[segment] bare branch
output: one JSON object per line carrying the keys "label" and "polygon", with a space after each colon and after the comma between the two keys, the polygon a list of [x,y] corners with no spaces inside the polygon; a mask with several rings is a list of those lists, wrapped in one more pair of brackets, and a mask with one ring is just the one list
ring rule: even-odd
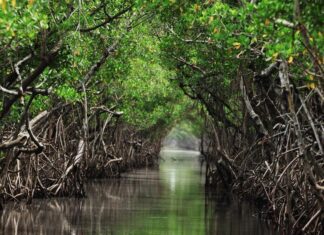
{"label": "bare branch", "polygon": [[255,112],[251,104],[247,94],[246,89],[244,85],[243,77],[241,77],[240,82],[240,86],[242,93],[243,98],[247,109],[250,115],[250,116],[254,122],[257,126],[258,128],[258,132],[262,134],[264,136],[268,136],[269,134],[264,125],[258,114]]}
{"label": "bare branch", "polygon": [[97,25],[87,28],[80,29],[80,32],[89,32],[99,28],[106,25],[110,23],[116,19],[120,17],[132,9],[133,5],[131,5],[131,6],[124,9],[119,12],[115,15],[111,17],[108,16],[105,21]]}
{"label": "bare branch", "polygon": [[6,89],[6,88],[0,85],[0,91],[1,91],[8,94],[13,95],[18,95],[18,92],[13,90]]}

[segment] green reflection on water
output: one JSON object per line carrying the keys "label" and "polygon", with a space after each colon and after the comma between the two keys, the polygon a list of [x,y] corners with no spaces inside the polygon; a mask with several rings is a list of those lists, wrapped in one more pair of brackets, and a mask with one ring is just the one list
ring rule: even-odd
{"label": "green reflection on water", "polygon": [[78,235],[92,234],[105,235],[199,235],[203,234],[214,235],[274,235],[279,233],[270,232],[258,218],[251,216],[254,212],[248,204],[234,200],[225,192],[217,190],[216,194],[204,189],[204,172],[200,172],[201,167],[197,153],[183,152],[169,152],[162,155],[165,160],[161,162],[159,169],[142,169],[126,174],[122,179],[106,179],[87,182],[87,197],[82,199],[72,198],[58,198],[46,200],[36,200],[30,205],[21,204],[21,209],[17,208],[13,203],[7,205],[0,215],[0,234],[49,235],[65,235],[69,234]]}
{"label": "green reflection on water", "polygon": [[126,226],[122,224],[118,228],[116,234],[132,234],[136,235],[145,234],[164,234],[177,235],[184,234],[193,235],[206,234],[205,217],[205,207],[204,188],[200,171],[198,158],[196,153],[170,153],[162,154],[164,161],[160,163],[159,172],[159,183],[162,188],[160,195],[155,195],[157,200],[150,200],[149,205],[141,204],[143,212],[138,218],[138,213],[135,213],[136,217],[131,223],[133,225],[131,229],[129,227],[130,223]]}

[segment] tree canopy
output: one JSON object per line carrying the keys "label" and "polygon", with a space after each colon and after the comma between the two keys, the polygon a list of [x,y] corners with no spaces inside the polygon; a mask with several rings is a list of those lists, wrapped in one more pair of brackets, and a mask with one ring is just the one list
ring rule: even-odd
{"label": "tree canopy", "polygon": [[[117,0],[50,1],[40,0],[17,1],[0,0],[0,154],[1,158],[0,191],[4,195],[24,195],[31,199],[35,191],[55,194],[68,191],[66,182],[78,182],[75,191],[81,192],[84,175],[92,175],[95,169],[105,172],[114,163],[117,169],[153,162],[161,146],[161,141],[174,125],[184,119],[186,128],[203,137],[201,147],[209,165],[207,173],[212,182],[220,182],[249,197],[262,198],[268,212],[272,214],[278,224],[311,233],[323,227],[320,220],[323,206],[323,62],[323,3],[319,0],[296,0],[292,1],[264,0]],[[44,157],[43,167],[39,170],[37,160],[25,160],[40,155]],[[21,161],[34,166],[36,174],[21,168]],[[51,168],[51,181],[46,176],[46,167]],[[25,172],[9,178],[9,172]],[[24,185],[30,185],[30,192],[23,191]],[[13,180],[23,174],[25,181]]]}

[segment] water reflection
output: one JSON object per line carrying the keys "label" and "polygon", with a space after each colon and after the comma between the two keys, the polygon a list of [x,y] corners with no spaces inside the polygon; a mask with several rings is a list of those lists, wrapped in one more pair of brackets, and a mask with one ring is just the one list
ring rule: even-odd
{"label": "water reflection", "polygon": [[87,185],[88,198],[82,199],[69,199],[65,198],[46,200],[35,200],[31,206],[22,205],[16,206],[12,204],[6,206],[2,213],[0,222],[1,234],[19,234],[27,235],[42,234],[46,235],[85,234],[129,234],[176,235],[180,234],[191,235],[209,234],[230,235],[256,235],[263,234],[270,235],[275,234],[266,229],[266,225],[255,218],[249,206],[232,201],[230,196],[223,192],[213,193],[205,193],[203,176],[197,154],[193,152],[180,152],[175,151],[162,153],[163,160],[158,170],[152,170],[146,169],[127,174],[122,179],[106,180],[92,182]]}

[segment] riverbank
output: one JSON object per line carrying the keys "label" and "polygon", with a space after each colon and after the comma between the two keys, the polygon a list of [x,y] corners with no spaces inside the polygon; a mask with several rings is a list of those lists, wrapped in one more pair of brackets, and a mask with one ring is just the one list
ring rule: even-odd
{"label": "riverbank", "polygon": [[160,162],[159,169],[152,169],[146,168],[132,171],[122,175],[121,179],[104,179],[89,181],[84,188],[88,193],[87,197],[79,199],[73,198],[56,198],[41,200],[34,200],[31,205],[20,204],[20,206],[8,205],[2,213],[0,220],[2,231],[6,234],[14,234],[15,230],[19,234],[33,235],[41,232],[45,235],[76,234],[141,234],[145,235],[156,234],[166,234],[213,235],[217,234],[228,235],[278,235],[266,227],[266,223],[258,218],[256,211],[247,204],[239,202],[224,192],[209,192],[205,190],[204,182],[205,178],[204,174],[205,166],[201,167],[198,156],[196,152],[184,152],[178,151],[163,151],[162,156],[165,160]]}
{"label": "riverbank", "polygon": [[[73,197],[83,197],[87,194],[83,186],[86,181],[94,178],[119,177],[121,173],[133,169],[156,164],[161,145],[161,137],[157,133],[154,137],[120,121],[119,118],[120,114],[109,110],[110,114],[104,118],[108,111],[94,110],[88,114],[88,127],[80,132],[79,127],[84,120],[78,118],[76,122],[69,122],[83,109],[79,105],[66,104],[49,111],[44,111],[31,120],[29,126],[23,125],[17,139],[17,145],[24,141],[24,136],[31,150],[24,151],[14,146],[8,147],[5,152],[5,156],[0,161],[1,172],[0,179],[0,192],[1,204],[11,201],[25,201],[29,205],[34,198],[42,198],[68,196]],[[40,153],[33,149],[33,139],[25,136],[31,131],[36,141],[36,148],[41,148]],[[9,131],[5,138],[10,139],[13,132]]]}

